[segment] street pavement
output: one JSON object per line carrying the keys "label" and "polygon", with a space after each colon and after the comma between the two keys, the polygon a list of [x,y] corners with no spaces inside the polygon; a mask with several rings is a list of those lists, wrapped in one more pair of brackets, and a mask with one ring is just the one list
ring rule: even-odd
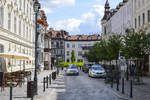
{"label": "street pavement", "polygon": [[120,100],[117,96],[112,93],[114,91],[112,91],[105,86],[103,82],[104,79],[92,78],[88,77],[88,75],[82,72],[81,71],[79,76],[65,76],[65,86],[67,87],[59,87],[64,89],[64,91],[58,92],[57,93],[57,99],[55,100]]}
{"label": "street pavement", "polygon": [[[149,84],[140,86],[137,88],[132,90],[134,91],[133,95],[133,99],[130,98],[129,99],[127,94],[129,93],[128,86],[127,84],[125,87],[125,94],[123,95],[119,92],[116,91],[116,86],[115,84],[113,89],[111,89],[109,84],[105,84],[104,81],[104,79],[100,78],[92,78],[88,77],[88,74],[84,73],[80,71],[80,72],[79,76],[66,76],[64,72],[65,71],[60,71],[60,73],[57,77],[56,80],[52,80],[52,84],[47,87],[45,92],[43,92],[43,78],[51,73],[51,71],[42,71],[38,76],[38,95],[34,97],[34,99],[32,100],[122,100],[128,98],[128,100],[142,100],[142,99],[146,100],[150,100],[149,97],[149,89],[150,88],[146,89],[147,85]],[[17,87],[13,88],[13,99],[11,100],[31,100],[31,98],[27,98],[27,88],[26,83],[21,87]],[[9,100],[9,88],[4,88],[6,89],[2,92],[0,92],[0,100]],[[121,91],[121,87],[120,85],[120,89]],[[141,89],[142,93],[140,91]],[[145,92],[143,91],[144,89],[145,91]],[[147,83],[149,82],[148,80]],[[127,89],[128,91],[126,91]]]}

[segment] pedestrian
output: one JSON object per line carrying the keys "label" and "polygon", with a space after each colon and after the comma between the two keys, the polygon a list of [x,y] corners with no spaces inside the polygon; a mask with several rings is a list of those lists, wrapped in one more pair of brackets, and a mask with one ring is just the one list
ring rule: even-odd
{"label": "pedestrian", "polygon": [[130,69],[130,73],[132,77],[134,76],[135,72],[135,65],[132,64]]}
{"label": "pedestrian", "polygon": [[38,69],[37,67],[38,71],[38,75],[41,71],[41,66],[42,65],[38,64]]}

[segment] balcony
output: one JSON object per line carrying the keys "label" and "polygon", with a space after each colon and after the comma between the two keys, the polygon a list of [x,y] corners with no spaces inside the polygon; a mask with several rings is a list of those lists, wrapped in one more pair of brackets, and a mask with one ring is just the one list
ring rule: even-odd
{"label": "balcony", "polygon": [[44,52],[50,52],[50,48],[44,48]]}
{"label": "balcony", "polygon": [[91,46],[82,46],[82,50],[88,50],[93,47]]}

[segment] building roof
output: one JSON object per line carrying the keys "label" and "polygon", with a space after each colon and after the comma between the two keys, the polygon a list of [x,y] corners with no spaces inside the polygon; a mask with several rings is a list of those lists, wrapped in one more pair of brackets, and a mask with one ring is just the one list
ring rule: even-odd
{"label": "building roof", "polygon": [[91,40],[89,41],[94,40],[100,40],[101,39],[101,35],[97,34],[92,34],[94,35],[71,35],[66,38],[67,40],[72,41],[80,41]]}

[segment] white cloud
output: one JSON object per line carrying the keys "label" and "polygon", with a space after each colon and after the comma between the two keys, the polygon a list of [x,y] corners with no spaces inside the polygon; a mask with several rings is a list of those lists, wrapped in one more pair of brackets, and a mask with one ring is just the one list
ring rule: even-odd
{"label": "white cloud", "polygon": [[41,4],[49,7],[60,7],[67,6],[71,6],[75,4],[75,0],[40,0]]}
{"label": "white cloud", "polygon": [[79,32],[80,31],[79,28],[78,28],[82,21],[78,19],[72,18],[65,20],[61,20],[57,22],[56,21],[56,26],[54,26],[58,29],[64,29],[71,32],[76,30],[77,31]]}
{"label": "white cloud", "polygon": [[54,12],[49,8],[45,8],[47,7],[41,9],[44,10],[46,14],[50,14]]}
{"label": "white cloud", "polygon": [[80,32],[81,33],[99,32],[100,32],[101,26],[100,20],[102,17],[104,13],[104,6],[102,5],[94,5],[90,11],[81,15],[81,17],[79,19],[75,18],[71,18],[63,20],[60,20],[55,23],[54,27],[59,30],[59,29],[63,29],[70,32],[77,34]]}
{"label": "white cloud", "polygon": [[102,5],[94,5],[93,7],[95,12],[96,12],[101,16],[103,16],[104,12],[104,6]]}

